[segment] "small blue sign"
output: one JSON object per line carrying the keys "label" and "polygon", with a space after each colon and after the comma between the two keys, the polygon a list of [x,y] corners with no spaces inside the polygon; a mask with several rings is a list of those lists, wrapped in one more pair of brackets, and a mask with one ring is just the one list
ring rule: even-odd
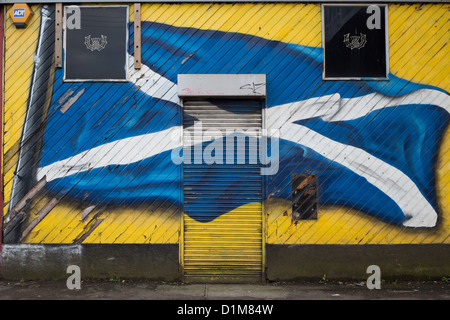
{"label": "small blue sign", "polygon": [[13,17],[16,18],[21,18],[25,17],[25,9],[21,8],[18,8],[13,10]]}

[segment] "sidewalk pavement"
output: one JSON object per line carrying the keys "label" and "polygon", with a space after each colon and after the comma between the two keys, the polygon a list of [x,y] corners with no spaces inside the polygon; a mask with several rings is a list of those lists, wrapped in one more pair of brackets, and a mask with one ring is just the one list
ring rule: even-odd
{"label": "sidewalk pavement", "polygon": [[382,282],[381,289],[368,289],[364,282],[315,282],[275,282],[262,285],[252,284],[171,284],[137,280],[121,280],[117,279],[103,280],[82,280],[80,289],[68,290],[65,280],[53,281],[16,281],[0,280],[0,300],[356,300],[450,300],[450,282],[446,277],[438,281]]}

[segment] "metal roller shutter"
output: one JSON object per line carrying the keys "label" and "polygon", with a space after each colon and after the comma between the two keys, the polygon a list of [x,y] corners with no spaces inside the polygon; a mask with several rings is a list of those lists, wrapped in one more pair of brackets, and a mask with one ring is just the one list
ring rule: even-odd
{"label": "metal roller shutter", "polygon": [[[261,282],[263,271],[263,232],[262,209],[262,180],[257,150],[251,149],[248,136],[253,136],[252,142],[259,141],[262,123],[261,100],[239,100],[233,99],[221,100],[208,100],[185,101],[183,122],[184,132],[184,166],[183,186],[184,198],[184,219],[182,252],[183,256],[183,274],[185,282]],[[199,155],[207,156],[212,144],[211,139],[201,138],[200,134],[216,134],[216,155],[219,163],[208,164],[205,158],[199,163]],[[226,137],[227,132],[236,132],[234,143],[230,144]],[[245,146],[236,136],[242,137],[245,132]],[[221,144],[223,153],[220,158]],[[227,153],[227,147],[233,156]],[[198,147],[203,140],[202,147]]]}

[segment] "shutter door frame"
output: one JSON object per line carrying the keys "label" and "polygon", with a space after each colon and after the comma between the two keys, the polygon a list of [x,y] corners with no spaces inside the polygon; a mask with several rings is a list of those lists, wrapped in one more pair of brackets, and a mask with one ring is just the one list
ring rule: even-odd
{"label": "shutter door frame", "polygon": [[[188,101],[199,100],[205,100],[209,98],[220,98],[232,101],[240,100],[247,98],[254,100],[259,100],[261,109],[260,116],[259,128],[262,132],[266,126],[265,85],[265,75],[178,75],[178,94],[181,100],[183,107],[183,113],[181,117],[183,127],[181,139],[182,146],[184,147],[185,140],[184,123],[185,119],[184,112],[184,106]],[[260,191],[260,197],[259,201],[260,205],[259,214],[261,233],[259,238],[261,251],[259,272],[253,276],[240,275],[232,274],[227,276],[226,272],[217,272],[215,275],[206,273],[202,274],[201,267],[197,275],[192,274],[192,269],[185,265],[186,243],[185,244],[186,232],[186,219],[194,220],[185,213],[185,166],[184,162],[181,166],[182,179],[181,184],[181,196],[183,200],[183,208],[180,220],[180,239],[179,243],[180,251],[180,272],[182,281],[186,283],[259,283],[264,282],[266,278],[265,265],[266,265],[265,248],[267,235],[266,228],[267,217],[263,199],[265,199],[266,191],[267,177],[259,175]],[[243,83],[263,83],[263,90],[245,94],[242,91]],[[224,83],[233,84],[234,88],[227,88],[220,93],[221,94],[216,96],[211,92],[216,92],[219,87],[224,89]],[[197,91],[189,90],[184,90],[187,88],[197,88]],[[208,96],[203,93],[208,91]],[[259,168],[263,167],[260,163]],[[216,219],[226,215],[225,214]]]}
{"label": "shutter door frame", "polygon": [[[263,201],[263,178],[260,173],[261,163],[249,164],[246,160],[246,164],[211,164],[183,164],[183,248],[183,282],[218,282],[249,283],[260,282],[264,277],[265,235]],[[223,108],[234,108],[223,104],[233,105],[239,102],[236,110],[244,110],[250,120],[240,115],[237,118],[234,114],[228,123],[223,119],[224,128],[233,129],[237,128],[262,130],[263,105],[261,101],[236,99],[222,100],[221,104],[212,103],[195,99],[184,103],[184,110],[191,108],[190,113],[206,114],[203,131],[222,125],[216,122],[217,105]],[[183,121],[183,135],[188,131],[192,130],[188,112]],[[198,182],[196,174],[206,172],[208,181]],[[228,189],[230,179],[238,182],[237,189]],[[218,214],[219,209],[229,205],[231,208],[222,210],[222,215]],[[210,211],[218,215],[211,221]],[[243,127],[247,121],[251,124]],[[185,137],[182,144],[185,145]],[[209,201],[210,196],[214,199]],[[209,121],[213,122],[208,126]]]}

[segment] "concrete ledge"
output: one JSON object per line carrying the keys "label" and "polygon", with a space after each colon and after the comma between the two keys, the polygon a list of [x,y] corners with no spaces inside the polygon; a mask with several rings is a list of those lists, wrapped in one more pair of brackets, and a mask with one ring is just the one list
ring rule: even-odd
{"label": "concrete ledge", "polygon": [[150,280],[175,281],[179,280],[179,273],[178,244],[83,244],[79,245],[49,244],[2,244],[2,252],[1,275],[4,279],[44,280],[49,279],[64,279],[71,275],[66,273],[68,265],[76,265],[81,268],[81,278],[144,278]]}
{"label": "concrete ledge", "polygon": [[[325,275],[329,280],[366,280],[369,275],[366,272],[368,265],[378,265],[381,270],[381,278],[387,280],[420,280],[441,279],[450,275],[450,244],[396,245],[278,245],[266,244],[267,279],[271,281],[309,280],[318,281]],[[65,279],[70,275],[65,272],[70,264],[80,266],[82,278],[116,278],[143,279],[159,281],[180,281],[179,264],[179,244],[84,244],[80,245],[48,244],[2,244],[1,276],[5,279],[18,280],[46,280]]]}
{"label": "concrete ledge", "polygon": [[450,245],[446,244],[394,245],[280,245],[266,244],[266,255],[267,279],[274,281],[283,281],[306,279],[321,280],[325,273],[327,279],[334,280],[366,280],[370,276],[366,272],[368,265],[378,265],[381,270],[381,278],[385,280],[411,280],[440,279],[444,276],[450,276]]}

